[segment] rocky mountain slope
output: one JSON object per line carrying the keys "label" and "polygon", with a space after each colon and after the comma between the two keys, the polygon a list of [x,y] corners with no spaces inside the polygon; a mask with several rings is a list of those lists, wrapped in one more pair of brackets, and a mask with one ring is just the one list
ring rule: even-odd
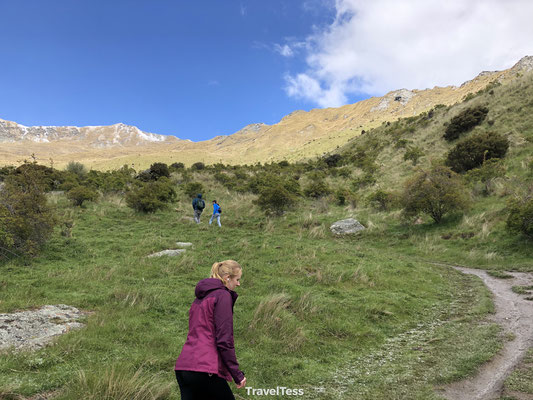
{"label": "rocky mountain slope", "polygon": [[523,57],[515,66],[507,70],[484,72],[459,87],[451,86],[420,90],[401,89],[389,93],[382,97],[375,97],[337,108],[315,109],[308,111],[296,111],[284,117],[279,123],[272,125],[258,123],[249,125],[232,135],[220,136],[201,142],[193,142],[173,137],[144,132],[133,126],[118,124],[109,126],[77,127],[26,127],[13,122],[0,120],[0,164],[17,164],[34,154],[41,163],[52,162],[58,167],[74,160],[82,162],[91,168],[102,169],[115,168],[125,164],[132,164],[137,168],[143,168],[156,161],[192,163],[198,161],[209,163],[246,163],[265,162],[286,159],[291,161],[311,157],[335,149],[363,131],[380,125],[384,122],[415,115],[428,110],[438,104],[453,104],[462,100],[470,93],[475,93],[493,82],[505,83],[513,80],[519,74],[533,69],[533,57]]}

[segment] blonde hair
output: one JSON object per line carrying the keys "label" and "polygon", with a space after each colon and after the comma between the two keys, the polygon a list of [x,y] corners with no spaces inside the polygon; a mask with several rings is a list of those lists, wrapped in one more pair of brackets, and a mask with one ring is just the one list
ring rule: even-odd
{"label": "blonde hair", "polygon": [[227,282],[225,278],[229,277],[230,279],[238,275],[238,272],[242,269],[241,265],[237,262],[233,260],[226,260],[221,262],[217,262],[212,265],[211,273],[210,277],[218,279],[226,286]]}

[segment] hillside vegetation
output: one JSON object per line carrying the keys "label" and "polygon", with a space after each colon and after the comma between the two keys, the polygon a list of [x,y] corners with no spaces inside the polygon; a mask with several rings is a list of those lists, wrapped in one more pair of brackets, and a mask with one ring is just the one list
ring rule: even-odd
{"label": "hillside vegetation", "polygon": [[[438,399],[437,387],[473,374],[478,366],[495,354],[507,338],[487,318],[494,308],[487,290],[477,278],[461,274],[440,264],[451,263],[486,269],[497,275],[506,270],[533,271],[530,236],[508,224],[512,215],[523,223],[528,214],[524,205],[531,199],[533,167],[533,76],[526,75],[507,85],[493,85],[454,106],[437,106],[419,116],[387,122],[318,159],[293,164],[286,162],[235,166],[195,164],[191,167],[154,165],[142,174],[127,167],[109,172],[88,171],[73,163],[66,171],[28,165],[22,169],[37,170],[57,219],[55,231],[36,253],[13,247],[2,253],[0,287],[0,313],[52,304],[67,304],[89,311],[84,328],[58,338],[54,345],[35,352],[4,350],[0,359],[0,398],[21,399],[44,392],[56,399],[179,399],[172,368],[187,334],[188,310],[197,281],[208,276],[212,262],[233,258],[243,264],[243,278],[234,312],[237,356],[250,386],[257,388],[303,388],[307,399]],[[424,174],[447,170],[442,179],[452,179],[466,200],[436,218],[419,206],[434,192],[424,190],[412,207],[406,207],[406,187]],[[500,160],[485,153],[478,168],[457,174],[448,169],[449,152],[470,138],[492,133],[508,140],[508,148]],[[209,202],[216,198],[222,206],[222,228],[207,225],[209,206],[200,225],[192,223],[191,195],[199,190]],[[449,142],[443,137],[452,119],[466,110],[481,106],[487,109],[486,117]],[[328,229],[332,222],[349,217],[357,218],[367,229],[357,236],[334,237]],[[145,258],[154,252],[175,247],[177,241],[191,241],[195,246],[178,258]],[[1,175],[7,183],[22,167],[1,169]],[[445,184],[436,193],[450,203]],[[79,186],[90,189],[97,197],[79,191]],[[16,234],[3,225],[0,235]]]}

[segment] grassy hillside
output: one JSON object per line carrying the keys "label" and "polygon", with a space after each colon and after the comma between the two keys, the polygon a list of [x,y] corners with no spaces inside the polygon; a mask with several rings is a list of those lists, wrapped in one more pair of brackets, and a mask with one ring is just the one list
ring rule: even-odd
{"label": "grassy hillside", "polygon": [[[208,276],[212,262],[233,258],[243,264],[243,277],[235,310],[236,349],[239,361],[252,388],[300,387],[310,399],[438,399],[437,387],[475,373],[476,368],[495,354],[507,338],[487,318],[493,309],[488,291],[478,279],[437,264],[454,263],[495,271],[508,270],[533,271],[531,240],[505,230],[507,202],[515,196],[523,195],[531,184],[533,149],[533,78],[529,74],[506,86],[495,86],[453,107],[437,107],[430,113],[380,126],[337,150],[342,160],[329,168],[324,158],[297,164],[280,163],[237,167],[216,165],[200,171],[189,169],[174,172],[171,179],[180,197],[168,208],[152,214],[138,214],[126,206],[123,194],[103,194],[99,201],[83,208],[71,206],[62,192],[48,195],[61,221],[73,221],[72,237],[61,236],[59,227],[36,259],[17,257],[0,261],[0,313],[52,304],[67,304],[89,311],[85,328],[57,338],[56,345],[34,352],[3,351],[0,360],[0,398],[19,399],[46,392],[58,399],[132,399],[179,399],[172,368],[186,338],[188,311],[197,281]],[[420,170],[439,163],[453,145],[442,138],[447,123],[463,109],[480,103],[490,109],[484,122],[465,137],[490,129],[506,135],[512,145],[502,161],[506,174],[483,185],[464,176],[473,204],[467,212],[447,215],[439,225],[423,215],[417,223],[403,217],[395,201],[381,211],[367,198],[380,189],[393,193],[401,191],[405,180]],[[256,203],[258,186],[274,184],[277,179],[285,179],[298,194],[295,206],[279,216],[267,216]],[[223,207],[222,228],[207,225],[207,209],[201,225],[192,224],[190,198],[183,193],[187,182],[203,183],[207,200],[216,198]],[[360,236],[333,237],[328,228],[334,221],[354,216],[368,228]],[[178,258],[145,258],[150,253],[175,247],[175,241],[191,241],[195,246]],[[405,150],[417,146],[423,154],[416,166],[404,157]],[[310,186],[323,181],[331,193],[313,199]],[[58,177],[59,190],[72,178]],[[89,186],[95,183],[87,178],[80,183]],[[337,204],[340,194],[346,197],[343,205]],[[249,398],[242,389],[238,398]]]}

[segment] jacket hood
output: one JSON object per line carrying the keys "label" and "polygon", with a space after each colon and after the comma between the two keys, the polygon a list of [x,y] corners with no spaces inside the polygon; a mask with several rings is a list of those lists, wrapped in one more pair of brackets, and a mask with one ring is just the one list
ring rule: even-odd
{"label": "jacket hood", "polygon": [[202,198],[202,194],[197,194],[198,199],[199,198]]}
{"label": "jacket hood", "polygon": [[208,278],[200,281],[197,285],[195,291],[195,295],[198,299],[202,299],[208,295],[212,291],[221,289],[226,290],[230,293],[234,303],[238,296],[236,292],[228,289],[219,279],[213,278]]}

